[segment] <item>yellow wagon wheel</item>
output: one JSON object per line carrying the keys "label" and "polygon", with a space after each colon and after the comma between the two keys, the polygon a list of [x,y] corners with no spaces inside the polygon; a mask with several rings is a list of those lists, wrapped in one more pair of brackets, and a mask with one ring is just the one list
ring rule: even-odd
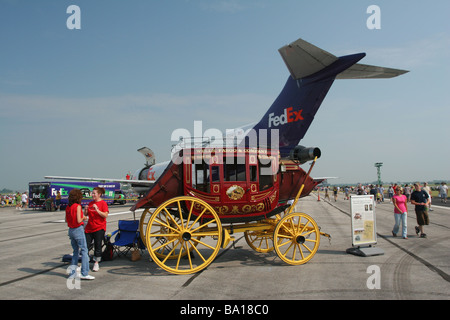
{"label": "yellow wagon wheel", "polygon": [[258,252],[265,253],[270,252],[274,250],[273,243],[273,230],[267,231],[268,230],[260,231],[256,231],[246,230],[244,233],[245,239],[248,245],[254,250]]}
{"label": "yellow wagon wheel", "polygon": [[146,228],[147,230],[148,221],[152,213],[151,213],[149,208],[146,208],[141,215],[140,220],[139,226],[140,236],[143,243],[147,246],[146,241],[145,234]]}
{"label": "yellow wagon wheel", "polygon": [[314,256],[318,249],[320,242],[320,233],[319,228],[314,220],[309,215],[302,213],[292,213],[281,218],[274,231],[274,245],[277,255],[285,262],[292,265],[298,265],[306,263]]}
{"label": "yellow wagon wheel", "polygon": [[[207,267],[214,259],[219,251],[222,240],[222,228],[220,220],[213,208],[204,201],[193,197],[186,196],[182,196],[168,200],[158,207],[151,216],[148,222],[145,235],[147,248],[154,262],[163,269],[174,274],[189,274],[197,272]],[[212,218],[204,219],[207,216],[212,216]],[[194,215],[193,210],[199,214]],[[191,251],[193,254],[186,254]],[[182,214],[185,209],[185,215]]]}

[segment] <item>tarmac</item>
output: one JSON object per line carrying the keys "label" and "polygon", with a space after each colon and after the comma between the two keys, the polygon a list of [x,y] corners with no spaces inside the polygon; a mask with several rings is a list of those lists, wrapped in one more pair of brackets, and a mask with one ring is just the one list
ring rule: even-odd
{"label": "tarmac", "polygon": [[[331,240],[322,237],[318,252],[308,263],[298,266],[287,265],[274,252],[260,253],[253,251],[246,242],[242,234],[235,234],[236,241],[225,249],[221,249],[217,257],[206,269],[192,275],[173,275],[163,270],[150,260],[149,252],[144,252],[141,260],[133,262],[127,257],[117,257],[112,261],[101,262],[99,272],[90,272],[96,279],[91,281],[81,281],[75,287],[68,282],[66,272],[68,264],[62,262],[62,255],[72,253],[63,211],[47,212],[28,209],[21,211],[11,208],[0,208],[0,243],[1,249],[0,300],[70,300],[74,299],[97,300],[138,300],[177,301],[171,311],[178,315],[188,311],[189,300],[197,300],[196,305],[205,305],[198,301],[221,303],[223,301],[245,302],[247,309],[255,301],[260,305],[271,305],[271,301],[315,300],[450,300],[450,207],[435,205],[430,213],[430,225],[425,227],[428,238],[420,238],[414,233],[415,219],[414,207],[409,203],[408,228],[408,239],[393,237],[391,231],[394,223],[393,206],[388,200],[376,206],[377,247],[383,251],[382,255],[363,257],[345,253],[352,245],[350,213],[350,202],[340,194],[337,201],[319,201],[316,192],[298,202],[296,212],[306,212],[314,218],[323,231],[331,235]],[[116,230],[118,220],[134,218],[127,205],[110,206],[107,233]],[[225,312],[225,307],[216,307],[216,312]],[[140,215],[141,211],[136,211],[136,220]],[[200,308],[190,312],[201,312]]]}

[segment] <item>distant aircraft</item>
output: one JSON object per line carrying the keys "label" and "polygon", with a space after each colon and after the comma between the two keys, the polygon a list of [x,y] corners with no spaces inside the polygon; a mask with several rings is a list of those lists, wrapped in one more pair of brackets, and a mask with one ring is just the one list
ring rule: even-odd
{"label": "distant aircraft", "polygon": [[[308,148],[298,145],[306,133],[327,93],[335,79],[371,79],[392,78],[406,73],[409,71],[368,65],[357,63],[367,54],[361,53],[338,57],[303,40],[299,39],[295,42],[278,49],[291,75],[288,79],[283,89],[277,98],[258,123],[245,132],[256,132],[256,147],[270,146],[272,135],[268,135],[263,139],[258,133],[278,128],[278,144],[281,158],[289,157],[301,164],[320,156],[321,152],[319,148]],[[145,147],[137,150],[147,157],[145,167],[137,170],[131,180],[102,178],[87,178],[56,176],[46,176],[47,179],[58,179],[115,182],[130,183],[136,191],[143,194],[149,190],[149,186],[155,183],[170,165],[171,161],[155,164],[153,151]],[[325,179],[325,177],[314,180],[316,185]],[[308,188],[305,188],[308,195]]]}

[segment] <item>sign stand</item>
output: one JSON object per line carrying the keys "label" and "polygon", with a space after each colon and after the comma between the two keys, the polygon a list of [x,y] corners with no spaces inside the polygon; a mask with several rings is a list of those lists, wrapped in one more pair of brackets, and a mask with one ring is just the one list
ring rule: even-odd
{"label": "sign stand", "polygon": [[371,256],[380,255],[384,255],[384,250],[375,247],[369,246],[370,247],[359,248],[361,247],[353,248],[355,247],[349,248],[346,250],[346,254],[347,253],[355,255],[364,257]]}
{"label": "sign stand", "polygon": [[376,220],[374,200],[373,195],[361,195],[359,196],[352,196],[350,197],[352,244],[352,248],[347,249],[346,252],[354,255],[366,257],[368,256],[383,255],[384,251],[382,249],[372,246],[377,243],[376,234]]}

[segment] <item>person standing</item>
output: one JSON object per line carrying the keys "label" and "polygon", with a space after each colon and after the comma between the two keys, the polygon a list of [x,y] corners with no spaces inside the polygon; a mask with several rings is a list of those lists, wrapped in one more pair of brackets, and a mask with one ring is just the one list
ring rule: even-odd
{"label": "person standing", "polygon": [[22,208],[27,208],[28,202],[28,196],[26,192],[23,192],[21,196]]}
{"label": "person standing", "polygon": [[325,190],[325,199],[326,199],[330,200],[329,193],[328,194],[329,189],[327,185],[324,190]]}
{"label": "person standing", "polygon": [[21,196],[19,192],[18,191],[15,197],[16,207],[16,209],[22,210],[21,205]]}
{"label": "person standing", "polygon": [[404,189],[404,194],[406,195],[408,203],[409,201],[410,203],[411,198],[410,200],[411,196],[411,189],[409,185],[407,184],[405,184]]}
{"label": "person standing", "polygon": [[443,183],[442,181],[441,186],[439,186],[439,194],[442,202],[446,203],[447,202],[448,192],[448,188],[444,181]]}
{"label": "person standing", "polygon": [[394,189],[392,185],[390,185],[388,191],[389,202],[391,203],[393,201],[392,199],[394,195]]}
{"label": "person standing", "polygon": [[402,187],[397,187],[396,191],[396,195],[393,196],[392,199],[394,206],[394,214],[395,224],[392,231],[393,236],[396,237],[399,230],[400,222],[402,225],[402,238],[407,240],[407,197],[403,193]]}
{"label": "person standing", "polygon": [[430,200],[428,205],[428,209],[429,211],[433,211],[431,207],[432,200],[431,189],[428,185],[427,182],[424,182],[424,187],[423,185],[422,190],[424,190],[428,195]]}
{"label": "person standing", "polygon": [[99,187],[95,187],[92,193],[93,202],[92,200],[85,209],[85,214],[89,216],[88,223],[85,230],[86,241],[89,248],[94,240],[94,265],[92,270],[96,272],[99,271],[99,262],[101,261],[102,249],[102,242],[103,242],[106,230],[106,219],[109,213],[108,204],[100,198],[105,193],[104,189]]}
{"label": "person standing", "polygon": [[61,194],[59,190],[58,189],[57,194],[55,198],[55,201],[56,211],[60,211],[61,203]]}
{"label": "person standing", "polygon": [[75,277],[77,270],[79,255],[81,253],[81,274],[80,278],[86,280],[92,280],[96,278],[89,275],[89,260],[88,251],[84,229],[84,221],[88,219],[82,214],[81,204],[82,194],[79,189],[72,189],[69,193],[68,203],[65,219],[69,228],[68,234],[70,239],[73,250],[73,255],[72,257],[69,278]]}
{"label": "person standing", "polygon": [[427,236],[423,230],[423,225],[429,225],[428,207],[429,197],[427,193],[421,189],[420,183],[416,182],[414,185],[415,190],[412,193],[410,198],[411,200],[411,204],[415,205],[415,209],[418,226],[415,227],[416,233],[418,235],[420,231],[420,238],[426,238]]}

